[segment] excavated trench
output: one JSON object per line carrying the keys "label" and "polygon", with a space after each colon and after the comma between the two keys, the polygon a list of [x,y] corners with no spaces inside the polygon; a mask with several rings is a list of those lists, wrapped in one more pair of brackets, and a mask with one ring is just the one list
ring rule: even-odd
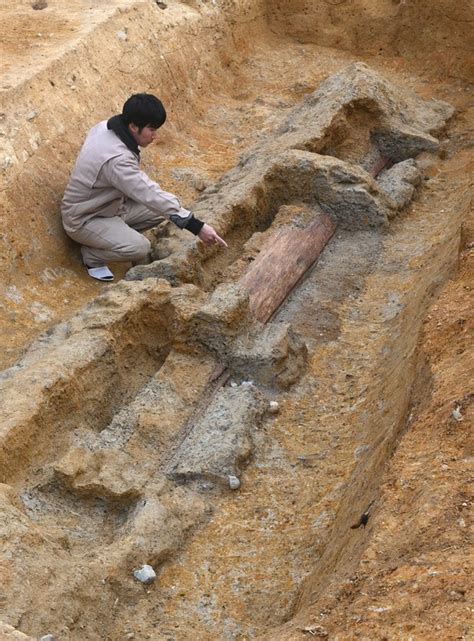
{"label": "excavated trench", "polygon": [[[290,638],[300,613],[328,589],[352,575],[368,542],[359,520],[364,513],[377,520],[379,491],[384,471],[415,410],[414,399],[430,392],[418,359],[419,337],[429,306],[456,266],[462,225],[469,203],[464,121],[449,103],[450,87],[441,85],[437,95],[449,100],[434,100],[413,75],[397,71],[396,56],[384,63],[357,44],[366,32],[350,13],[353,41],[342,40],[329,4],[308,15],[307,3],[296,1],[288,21],[288,3],[171,3],[164,10],[148,3],[125,2],[104,18],[100,13],[60,59],[45,61],[26,82],[2,87],[7,106],[17,99],[16,116],[50,99],[59,114],[56,131],[45,121],[42,107],[31,120],[42,134],[21,153],[21,133],[7,114],[6,206],[10,216],[23,203],[35,213],[52,210],[51,216],[32,216],[37,243],[28,248],[25,220],[12,224],[2,240],[19,273],[12,275],[7,260],[3,328],[15,317],[18,322],[6,344],[1,376],[0,496],[3,551],[0,609],[5,638],[34,638],[51,633],[57,641],[147,639],[153,640]],[[166,179],[189,200],[196,215],[214,224],[230,245],[228,251],[205,248],[167,224],[151,234],[154,262],[120,272],[124,280],[102,287],[85,281],[75,253],[53,220],[69,166],[86,128],[115,105],[138,83],[157,92],[161,84],[175,120],[160,146],[143,160],[151,175],[160,159]],[[301,17],[325,19],[332,14],[322,44],[342,49],[324,49],[313,42]],[[117,47],[125,86],[117,92],[108,67]],[[154,584],[141,585],[132,572],[147,563],[158,573]],[[174,45],[187,35],[201,64]],[[61,138],[71,117],[80,125],[61,148]],[[313,625],[294,638],[328,634]],[[376,20],[392,25],[389,2]],[[74,104],[76,87],[83,92],[86,108]],[[41,319],[30,326],[26,317],[36,310]],[[152,50],[160,52],[161,69],[152,61]],[[56,261],[38,271],[48,253]],[[40,171],[46,160],[50,163],[48,178]],[[407,39],[405,54],[416,57]],[[93,60],[90,70],[79,61]],[[314,244],[303,241],[314,232]]]}

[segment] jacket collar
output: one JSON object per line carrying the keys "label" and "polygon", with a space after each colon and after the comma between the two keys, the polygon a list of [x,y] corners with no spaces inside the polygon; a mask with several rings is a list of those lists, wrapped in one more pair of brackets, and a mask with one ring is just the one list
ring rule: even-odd
{"label": "jacket collar", "polygon": [[116,115],[107,120],[107,128],[113,131],[127,147],[129,149],[139,157],[140,155],[140,150],[137,143],[130,132],[128,128],[125,124],[123,120],[122,115]]}

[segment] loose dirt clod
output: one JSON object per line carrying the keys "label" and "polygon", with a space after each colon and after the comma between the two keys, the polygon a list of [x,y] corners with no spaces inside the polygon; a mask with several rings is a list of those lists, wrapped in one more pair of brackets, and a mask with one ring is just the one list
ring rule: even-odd
{"label": "loose dirt clod", "polygon": [[237,479],[241,464],[249,458],[252,450],[252,435],[262,419],[265,409],[265,401],[255,386],[243,384],[236,388],[225,388],[219,391],[202,417],[198,419],[169,464],[168,477],[177,480],[189,480],[200,479],[230,484],[230,478]]}
{"label": "loose dirt clod", "polygon": [[35,2],[31,5],[34,10],[42,10],[48,7],[48,2],[45,0],[37,0],[39,1]]}

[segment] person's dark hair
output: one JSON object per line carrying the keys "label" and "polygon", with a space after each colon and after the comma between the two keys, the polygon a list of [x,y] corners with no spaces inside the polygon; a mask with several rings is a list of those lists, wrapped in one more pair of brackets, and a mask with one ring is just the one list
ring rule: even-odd
{"label": "person's dark hair", "polygon": [[155,128],[161,127],[164,123],[166,119],[166,111],[161,101],[153,95],[144,93],[133,94],[124,104],[122,111],[122,117],[124,122],[127,126],[131,123],[135,124],[140,130],[144,127],[148,125]]}

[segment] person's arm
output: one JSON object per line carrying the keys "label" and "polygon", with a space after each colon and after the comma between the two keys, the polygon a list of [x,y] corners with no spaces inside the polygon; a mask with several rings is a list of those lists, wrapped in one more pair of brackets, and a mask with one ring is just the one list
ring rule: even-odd
{"label": "person's arm", "polygon": [[103,178],[127,197],[146,206],[150,209],[168,218],[179,227],[186,229],[198,237],[206,244],[211,245],[217,243],[227,246],[211,226],[194,217],[190,211],[182,207],[178,199],[174,194],[162,190],[159,184],[150,179],[139,167],[136,159],[131,156],[122,155],[111,159],[105,163],[101,171]]}

